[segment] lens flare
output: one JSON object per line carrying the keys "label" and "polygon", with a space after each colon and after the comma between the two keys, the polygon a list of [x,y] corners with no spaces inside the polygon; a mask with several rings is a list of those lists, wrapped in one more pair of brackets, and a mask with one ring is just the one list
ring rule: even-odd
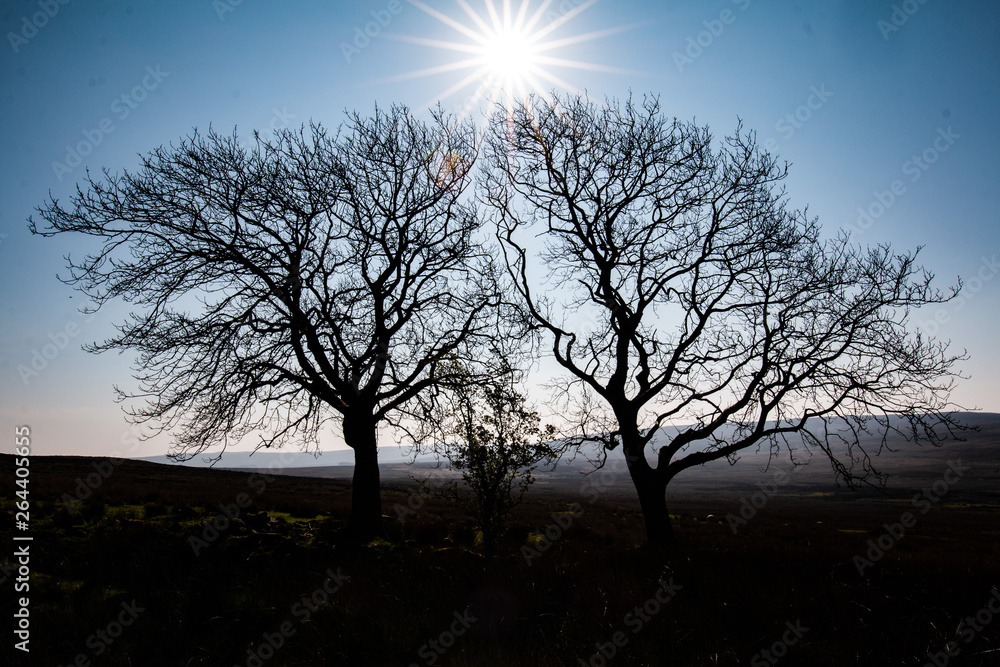
{"label": "lens flare", "polygon": [[418,0],[406,0],[463,37],[463,41],[445,41],[412,36],[393,36],[398,40],[464,54],[460,60],[400,75],[386,81],[397,81],[471,70],[422,106],[429,106],[437,102],[445,103],[471,89],[458,116],[464,117],[480,107],[484,101],[492,105],[502,102],[508,109],[533,93],[550,102],[549,90],[560,89],[578,93],[578,89],[551,70],[561,68],[625,74],[637,74],[631,71],[583,61],[557,57],[554,53],[560,49],[630,29],[635,25],[621,26],[588,33],[571,34],[563,27],[599,0],[587,0],[578,4],[545,0],[533,8],[531,0],[524,0],[515,8],[512,0],[484,0],[478,11],[465,0],[454,0],[461,12],[445,13]]}

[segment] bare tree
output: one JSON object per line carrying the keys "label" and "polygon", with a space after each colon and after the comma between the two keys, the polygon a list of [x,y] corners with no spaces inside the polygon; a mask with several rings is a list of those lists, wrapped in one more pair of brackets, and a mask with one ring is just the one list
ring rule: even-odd
{"label": "bare tree", "polygon": [[[674,541],[665,496],[668,483],[684,470],[764,445],[774,457],[795,436],[806,448],[817,447],[828,456],[839,479],[851,484],[880,478],[860,437],[867,430],[882,432],[880,451],[890,431],[937,444],[961,427],[948,410],[955,360],[942,344],[908,331],[910,309],[950,299],[958,290],[942,293],[931,286],[932,276],[915,264],[916,253],[896,255],[886,246],[866,249],[853,246],[845,235],[822,240],[816,220],[788,207],[781,183],[787,172],[740,127],[715,150],[708,129],[662,117],[658,100],[611,102],[600,108],[579,97],[547,105],[536,99],[495,117],[489,137],[483,195],[496,218],[510,273],[536,327],[548,337],[555,360],[569,374],[558,388],[578,429],[574,444],[597,440],[605,452],[621,445],[641,504],[648,540],[655,545]],[[666,442],[661,425],[690,423]]]}
{"label": "bare tree", "polygon": [[350,113],[346,126],[332,136],[319,125],[283,131],[247,150],[232,136],[195,134],[143,157],[139,170],[94,179],[90,174],[65,208],[53,198],[37,211],[48,227],[30,229],[45,236],[70,233],[100,238],[101,249],[81,260],[67,259],[72,274],[67,278],[100,306],[118,297],[137,308],[110,339],[90,347],[90,351],[135,350],[138,391],[119,391],[121,397],[145,399],[143,406],[129,411],[133,419],[176,434],[171,455],[186,460],[214,445],[226,446],[256,432],[263,447],[280,446],[292,439],[316,448],[321,428],[331,419],[341,422],[344,440],[356,453],[349,528],[360,538],[380,533],[382,516],[377,449],[378,425],[404,419],[412,399],[448,377],[439,360],[465,355],[478,339],[494,335],[497,293],[491,259],[479,243],[477,214],[463,196],[478,147],[474,128],[437,114],[431,123],[418,122],[404,107],[393,107],[366,118]]}

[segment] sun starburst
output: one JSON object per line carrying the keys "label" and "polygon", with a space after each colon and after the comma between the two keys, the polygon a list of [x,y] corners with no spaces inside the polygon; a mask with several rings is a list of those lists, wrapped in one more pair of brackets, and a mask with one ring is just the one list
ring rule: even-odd
{"label": "sun starburst", "polygon": [[634,26],[622,26],[586,33],[553,36],[562,27],[600,0],[588,0],[567,9],[565,1],[556,8],[553,0],[544,0],[533,9],[531,0],[524,0],[515,8],[512,0],[484,0],[479,12],[466,0],[453,0],[462,11],[457,18],[417,0],[406,0],[462,36],[465,41],[445,41],[412,36],[394,36],[395,39],[464,54],[458,60],[438,66],[406,73],[389,80],[396,81],[460,72],[460,78],[422,106],[450,100],[472,90],[462,105],[459,117],[466,116],[486,102],[491,106],[500,103],[509,109],[533,93],[548,101],[550,88],[579,92],[576,87],[553,72],[552,68],[565,68],[598,72],[631,73],[627,70],[578,60],[557,57],[555,53],[560,49],[629,29]]}

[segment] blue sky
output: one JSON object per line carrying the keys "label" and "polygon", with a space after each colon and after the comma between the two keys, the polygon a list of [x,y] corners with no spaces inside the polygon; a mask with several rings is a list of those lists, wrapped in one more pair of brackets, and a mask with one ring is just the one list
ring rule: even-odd
{"label": "blue sky", "polygon": [[[340,1],[186,0],[163,2],[9,0],[0,11],[2,100],[0,214],[0,415],[7,438],[0,451],[12,451],[14,424],[33,426],[37,454],[161,455],[170,443],[164,437],[137,445],[113,397],[113,385],[131,386],[130,357],[84,354],[80,344],[105,337],[128,309],[121,305],[88,317],[77,312],[83,297],[55,279],[64,269],[63,254],[87,250],[79,239],[31,237],[25,219],[46,196],[67,197],[87,168],[130,168],[141,154],[200,128],[245,134],[314,120],[335,127],[347,109],[363,112],[398,101],[419,109],[456,83],[468,70],[406,79],[401,75],[457,61],[462,54],[413,42],[410,38],[468,41],[463,35],[407,0]],[[555,50],[550,55],[628,71],[620,73],[550,66],[550,72],[594,97],[657,94],[667,114],[709,125],[718,138],[732,131],[738,118],[792,166],[787,185],[792,204],[818,216],[828,235],[849,227],[861,243],[890,243],[900,251],[923,245],[922,261],[945,286],[960,277],[967,282],[962,300],[917,315],[917,322],[971,355],[954,398],[963,405],[1000,412],[1000,353],[996,347],[1000,292],[996,257],[1000,248],[1000,190],[998,182],[1000,79],[1000,4],[980,3],[850,1],[765,3],[758,0],[668,2],[593,1],[550,34],[552,40],[622,27],[620,31]],[[471,25],[456,0],[425,0],[427,7]],[[538,26],[575,11],[582,0],[552,1]],[[441,101],[456,111],[473,90],[471,86]],[[486,18],[483,0],[467,0]]]}

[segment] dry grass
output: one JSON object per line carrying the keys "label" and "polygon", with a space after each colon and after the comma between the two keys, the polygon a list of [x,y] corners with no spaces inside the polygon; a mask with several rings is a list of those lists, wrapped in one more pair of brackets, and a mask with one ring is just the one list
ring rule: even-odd
{"label": "dry grass", "polygon": [[[453,508],[431,499],[404,523],[389,521],[386,539],[361,548],[339,543],[350,486],[322,479],[276,478],[225,532],[196,557],[188,540],[218,508],[248,489],[247,474],[185,470],[132,462],[124,464],[71,516],[57,501],[87,469],[87,459],[37,457],[32,463],[33,507],[32,665],[64,665],[83,652],[97,665],[241,665],[286,623],[294,632],[262,665],[408,665],[412,663],[459,666],[606,664],[592,655],[620,631],[627,642],[608,665],[745,665],[782,636],[789,621],[810,628],[781,660],[780,665],[922,665],[950,640],[959,640],[962,652],[949,665],[998,665],[1000,619],[964,644],[960,621],[981,609],[1000,582],[996,508],[974,503],[931,512],[862,577],[851,562],[901,511],[899,504],[833,501],[821,498],[774,500],[736,536],[716,517],[708,521],[705,501],[681,499],[675,504],[682,543],[673,553],[655,553],[643,548],[638,510],[627,498],[607,497],[589,505],[557,541],[528,565],[520,552],[575,497],[551,488],[522,507],[503,556],[488,563],[475,553],[473,525]],[[98,657],[87,638],[116,618],[123,602],[134,600],[145,611]],[[308,614],[295,605],[318,589],[337,568],[351,578],[326,603]],[[442,654],[421,646],[441,635],[467,608],[478,620]],[[640,623],[629,611],[653,598],[661,579],[671,579],[682,590]],[[413,490],[399,484],[385,491],[387,514]]]}

